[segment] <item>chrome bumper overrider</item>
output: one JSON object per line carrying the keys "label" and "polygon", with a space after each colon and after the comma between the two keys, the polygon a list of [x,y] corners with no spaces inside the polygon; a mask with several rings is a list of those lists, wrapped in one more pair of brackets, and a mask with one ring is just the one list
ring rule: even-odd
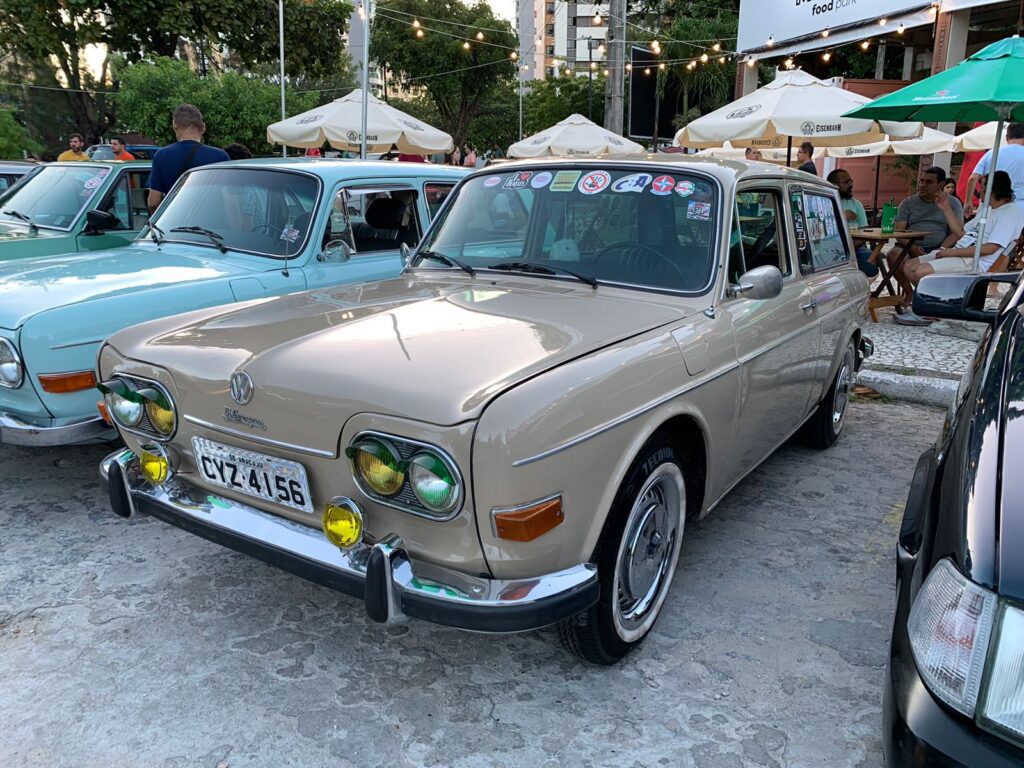
{"label": "chrome bumper overrider", "polygon": [[123,449],[107,457],[100,465],[100,476],[107,484],[114,513],[127,517],[144,512],[203,537],[248,554],[322,584],[363,599],[370,619],[391,623],[410,616],[445,625],[482,632],[511,632],[532,630],[558,622],[596,603],[599,593],[596,567],[585,563],[558,572],[527,579],[501,580],[477,577],[409,558],[401,539],[392,533],[375,542],[345,552],[332,545],[318,528],[312,528],[223,497],[213,495],[176,477],[157,487],[141,476],[134,453]]}
{"label": "chrome bumper overrider", "polygon": [[115,431],[99,417],[91,418],[63,425],[28,423],[10,414],[0,413],[0,443],[38,447],[65,445],[88,442],[99,439],[111,439],[117,436]]}

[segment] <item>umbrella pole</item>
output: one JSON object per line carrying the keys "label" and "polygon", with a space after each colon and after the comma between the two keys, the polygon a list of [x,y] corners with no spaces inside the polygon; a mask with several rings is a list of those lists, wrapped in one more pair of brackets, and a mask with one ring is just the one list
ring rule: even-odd
{"label": "umbrella pole", "polygon": [[369,96],[368,87],[369,48],[370,42],[370,15],[369,0],[363,0],[363,39],[362,62],[362,94],[361,119],[360,159],[365,161],[367,154],[367,139],[368,103]]}
{"label": "umbrella pole", "polygon": [[997,163],[1001,137],[1004,125],[1004,121],[1001,116],[997,123],[996,135],[991,158],[983,204],[978,214],[980,221],[975,248],[973,264],[973,273],[979,273],[981,249],[983,243],[988,217],[990,213],[990,201],[993,181]]}
{"label": "umbrella pole", "polygon": [[880,161],[881,155],[876,156],[876,169],[874,182],[873,207],[874,214],[877,215],[878,205],[880,170]]}
{"label": "umbrella pole", "polygon": [[791,160],[792,140],[791,136],[787,138],[787,151],[786,166],[791,168]]}

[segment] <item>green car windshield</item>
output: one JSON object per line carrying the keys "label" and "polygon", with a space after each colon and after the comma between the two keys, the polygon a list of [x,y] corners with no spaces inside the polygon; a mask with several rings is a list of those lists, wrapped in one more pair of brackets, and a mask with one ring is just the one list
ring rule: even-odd
{"label": "green car windshield", "polygon": [[22,214],[38,227],[67,231],[73,228],[80,215],[86,209],[111,171],[109,167],[94,165],[86,161],[72,165],[55,165],[42,168],[5,196],[0,207],[0,222],[29,226],[26,222],[13,213]]}
{"label": "green car windshield", "polygon": [[710,284],[720,217],[720,188],[710,177],[675,169],[611,168],[571,168],[515,169],[479,176],[465,182],[421,247],[417,267],[451,269],[444,262],[453,259],[476,270],[504,263],[503,270],[517,264],[534,274],[570,270],[604,283],[639,286],[668,291],[701,292]]}

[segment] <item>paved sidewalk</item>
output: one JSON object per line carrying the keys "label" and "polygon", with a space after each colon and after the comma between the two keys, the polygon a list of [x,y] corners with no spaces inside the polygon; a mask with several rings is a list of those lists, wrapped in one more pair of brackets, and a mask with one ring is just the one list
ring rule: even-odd
{"label": "paved sidewalk", "polygon": [[984,329],[983,324],[954,321],[938,321],[929,326],[905,326],[894,324],[892,310],[879,310],[879,323],[868,322],[864,327],[864,334],[874,342],[876,352],[866,362],[858,377],[858,382],[894,399],[931,405],[946,406],[952,401],[962,376],[970,364]]}

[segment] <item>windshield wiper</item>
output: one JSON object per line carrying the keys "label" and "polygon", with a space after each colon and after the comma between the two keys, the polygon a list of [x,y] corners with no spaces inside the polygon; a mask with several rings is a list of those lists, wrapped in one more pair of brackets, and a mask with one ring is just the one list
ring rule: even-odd
{"label": "windshield wiper", "polygon": [[29,216],[21,212],[11,209],[1,211],[5,214],[13,217],[28,224],[30,231],[37,235],[38,232],[38,227]]}
{"label": "windshield wiper", "polygon": [[152,238],[158,246],[161,245],[163,240],[166,236],[162,229],[153,223],[149,221],[148,226],[151,232]]}
{"label": "windshield wiper", "polygon": [[552,275],[563,273],[571,276],[587,284],[596,289],[599,282],[593,277],[579,273],[561,266],[547,265],[525,262],[502,262],[497,264],[488,265],[487,269]]}
{"label": "windshield wiper", "polygon": [[435,261],[446,265],[450,267],[458,267],[470,275],[475,275],[476,270],[469,265],[457,259],[435,252],[426,250],[422,250],[417,253],[417,256],[429,260]]}
{"label": "windshield wiper", "polygon": [[211,230],[202,227],[194,226],[173,227],[170,231],[174,233],[180,232],[194,234],[200,234],[206,236],[211,242],[222,253],[228,253],[227,247],[223,245],[223,236]]}

